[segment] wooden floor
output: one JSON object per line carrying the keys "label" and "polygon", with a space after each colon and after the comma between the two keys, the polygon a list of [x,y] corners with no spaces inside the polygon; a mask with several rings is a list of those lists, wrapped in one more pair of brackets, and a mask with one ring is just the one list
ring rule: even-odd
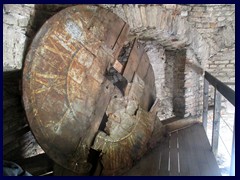
{"label": "wooden floor", "polygon": [[167,139],[162,143],[142,158],[131,170],[124,174],[126,176],[221,176],[220,171],[213,154],[211,151],[211,148],[205,132],[201,124],[196,124],[188,128],[171,133]]}

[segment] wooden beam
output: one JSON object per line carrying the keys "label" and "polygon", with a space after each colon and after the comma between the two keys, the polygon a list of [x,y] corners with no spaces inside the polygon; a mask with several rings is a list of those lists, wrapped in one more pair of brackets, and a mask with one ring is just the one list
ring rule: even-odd
{"label": "wooden beam", "polygon": [[[146,78],[147,72],[148,70],[150,65],[149,60],[149,59],[146,52],[143,52],[142,56],[141,54],[141,58],[137,68],[136,72],[139,76],[140,78],[144,80],[145,76]],[[140,44],[139,43],[139,48],[144,49],[144,47]]]}
{"label": "wooden beam", "polygon": [[116,59],[113,65],[113,68],[117,70],[120,74],[122,74],[124,66],[123,68],[123,65],[117,60]]}
{"label": "wooden beam", "polygon": [[229,102],[235,106],[235,92],[230,88],[226,85],[217,79],[209,73],[206,70],[205,73],[205,77],[208,81],[211,84],[226,98]]}
{"label": "wooden beam", "polygon": [[130,29],[129,25],[126,23],[125,23],[121,31],[115,44],[113,48],[113,52],[114,50],[113,55],[116,59],[117,58],[121,50],[123,45],[127,38],[128,32],[129,34]]}
{"label": "wooden beam", "polygon": [[207,132],[207,128],[208,112],[208,95],[209,87],[209,83],[204,77],[204,88],[203,103],[203,126],[205,130],[206,134]]}
{"label": "wooden beam", "polygon": [[128,82],[132,82],[134,75],[134,74],[136,71],[140,62],[143,52],[144,54],[144,49],[143,47],[138,45],[137,38],[136,40],[135,38],[134,43],[129,56],[127,62],[126,66],[124,70],[123,75],[127,80]]}
{"label": "wooden beam", "polygon": [[31,174],[35,176],[37,176],[45,174],[50,172],[53,171],[53,161],[45,154],[41,154],[28,158],[20,160],[19,160],[15,163],[18,163],[23,169],[27,171]]}
{"label": "wooden beam", "polygon": [[212,139],[212,150],[216,157],[217,154],[218,148],[219,133],[220,123],[221,102],[221,96],[220,92],[216,89],[215,88],[214,97],[214,107],[213,122]]}

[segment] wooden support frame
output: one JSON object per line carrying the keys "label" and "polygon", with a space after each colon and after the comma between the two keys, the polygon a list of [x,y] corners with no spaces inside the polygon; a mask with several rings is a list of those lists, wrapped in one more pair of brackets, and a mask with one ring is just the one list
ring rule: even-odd
{"label": "wooden support frame", "polygon": [[207,132],[207,124],[208,120],[207,122],[208,114],[208,97],[209,87],[209,83],[205,78],[204,81],[204,88],[203,103],[203,126],[205,130],[206,134]]}
{"label": "wooden support frame", "polygon": [[235,106],[235,92],[230,88],[226,85],[211,75],[210,73],[206,72],[205,73],[205,79],[207,79],[209,83],[215,87],[231,104]]}
{"label": "wooden support frame", "polygon": [[[214,108],[213,121],[212,142],[212,150],[216,157],[218,148],[219,131],[220,123],[221,103],[221,96],[223,95],[231,104],[235,106],[235,92],[224,83],[220,81],[213,76],[209,73],[205,71],[204,86],[203,107],[203,125],[206,132],[207,132],[206,128],[207,126],[207,122],[208,102],[208,95],[209,83],[214,86]],[[232,147],[231,160],[229,176],[235,176],[235,116],[234,118],[234,127],[233,134]]]}
{"label": "wooden support frame", "polygon": [[212,138],[212,150],[215,155],[217,155],[218,147],[219,133],[220,121],[221,105],[221,96],[220,92],[216,89],[215,88],[214,95],[214,108],[213,121]]}

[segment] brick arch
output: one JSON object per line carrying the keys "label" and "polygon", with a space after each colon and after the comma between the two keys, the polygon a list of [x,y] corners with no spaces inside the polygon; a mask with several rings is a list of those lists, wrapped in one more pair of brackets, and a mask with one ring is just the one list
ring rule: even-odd
{"label": "brick arch", "polygon": [[[176,95],[177,102],[172,102],[175,104],[183,104],[185,105],[177,108],[184,109],[181,116],[196,116],[200,117],[202,109],[201,104],[202,96],[201,94],[203,81],[202,80],[203,73],[210,55],[208,45],[203,38],[197,31],[196,29],[192,28],[188,22],[184,19],[175,11],[165,9],[162,5],[134,5],[128,4],[126,5],[118,5],[107,7],[108,8],[128,23],[130,27],[130,38],[137,37],[144,42],[150,40],[156,47],[163,46],[165,50],[170,52],[169,56],[173,59],[174,51],[185,51],[184,72],[181,73],[184,77],[181,87],[179,89],[184,89],[184,93],[180,95]],[[179,77],[178,73],[175,77]],[[180,101],[178,96],[181,96]]]}
{"label": "brick arch", "polygon": [[167,10],[160,5],[128,5],[117,5],[108,8],[119,16],[129,24],[131,31],[130,31],[132,36],[136,36],[141,39],[146,40],[150,39],[156,41],[166,49],[169,50],[174,50],[186,48],[191,50],[196,56],[201,65],[204,65],[206,61],[209,57],[209,47],[207,43],[203,38],[197,31],[197,30],[191,27],[185,19],[184,19],[174,11]]}

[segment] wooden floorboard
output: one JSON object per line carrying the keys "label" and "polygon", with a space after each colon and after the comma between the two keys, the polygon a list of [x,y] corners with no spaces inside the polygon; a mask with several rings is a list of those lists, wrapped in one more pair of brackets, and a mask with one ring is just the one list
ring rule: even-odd
{"label": "wooden floorboard", "polygon": [[138,175],[145,176],[143,175],[154,176],[156,175],[163,176],[220,176],[220,171],[215,158],[211,150],[211,148],[204,130],[202,124],[196,124],[188,128],[174,132],[169,136],[157,147],[151,152],[145,156],[129,171],[124,175]]}
{"label": "wooden floorboard", "polygon": [[160,166],[159,168],[158,175],[163,176],[169,176],[169,170],[168,172],[169,166],[168,168],[169,164],[169,137],[167,137],[163,143],[162,142],[160,151],[161,159]]}
{"label": "wooden floorboard", "polygon": [[203,144],[202,146],[201,141],[202,135],[199,136],[198,131],[199,127],[198,126],[200,125],[196,125],[189,129],[191,133],[192,142],[191,146],[192,145],[194,152],[194,161],[195,161],[199,171],[196,175],[203,176],[207,175],[208,174],[207,172],[209,168],[208,165],[207,161],[204,155],[205,152],[204,151]]}
{"label": "wooden floorboard", "polygon": [[[207,166],[205,166],[205,171],[203,171],[203,175],[210,176],[217,176],[221,175],[220,172],[219,168],[216,162],[214,155],[211,150],[211,147],[204,130],[203,126],[199,125],[197,126],[195,126],[191,129],[196,131],[195,138],[198,138],[199,140],[199,144],[201,144],[202,152],[202,156],[205,161],[204,160],[204,164],[207,164]],[[202,127],[197,127],[200,126]]]}
{"label": "wooden floorboard", "polygon": [[[193,142],[191,128],[187,128],[183,130],[178,132],[181,132],[184,140],[184,144],[182,144],[182,146],[185,146],[185,150],[187,153],[188,158],[186,159],[187,161],[186,165],[188,166],[189,170],[189,176],[199,176],[200,174],[198,166],[195,151],[196,153],[196,148],[194,147]],[[185,161],[183,158],[182,161]],[[181,153],[180,156],[181,158]],[[179,144],[181,145],[181,143]]]}
{"label": "wooden floorboard", "polygon": [[170,151],[170,176],[177,176],[179,175],[178,170],[178,149],[177,144],[178,136],[178,132],[174,132],[176,133],[171,133],[169,144],[171,145],[169,145]]}
{"label": "wooden floorboard", "polygon": [[[136,165],[129,171],[122,175],[127,176],[158,176],[158,170],[160,155],[160,147],[157,147],[143,157],[142,158],[140,161],[136,162]],[[146,166],[146,162],[150,162],[148,164],[148,166]]]}
{"label": "wooden floorboard", "polygon": [[190,174],[190,169],[189,165],[190,159],[188,151],[189,146],[187,142],[187,140],[184,136],[184,135],[183,131],[178,131],[179,146],[179,150],[180,166],[180,175],[183,176],[189,176]]}

